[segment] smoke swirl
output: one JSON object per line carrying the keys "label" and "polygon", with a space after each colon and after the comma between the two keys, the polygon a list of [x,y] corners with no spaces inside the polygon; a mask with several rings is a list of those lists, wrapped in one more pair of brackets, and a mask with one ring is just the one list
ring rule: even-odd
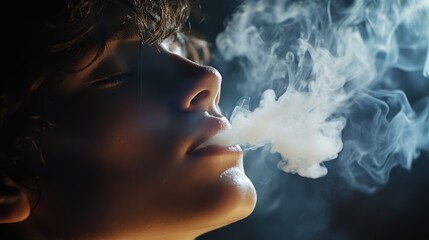
{"label": "smoke swirl", "polygon": [[[376,191],[379,185],[387,182],[392,168],[399,166],[409,169],[422,150],[429,151],[429,50],[429,0],[399,0],[385,1],[357,0],[350,3],[342,1],[317,1],[249,0],[244,2],[228,22],[225,29],[217,38],[216,45],[224,60],[238,62],[246,76],[239,88],[245,98],[235,109],[231,117],[232,128],[214,137],[207,144],[240,144],[252,149],[270,145],[272,153],[279,153],[282,158],[278,164],[282,170],[306,177],[317,178],[328,174],[323,162],[336,159],[342,174],[354,187],[368,193]],[[416,86],[419,93],[410,97],[402,87],[411,85]],[[249,98],[260,98],[260,105],[251,110],[249,104]],[[410,98],[414,98],[416,104],[410,105]]]}

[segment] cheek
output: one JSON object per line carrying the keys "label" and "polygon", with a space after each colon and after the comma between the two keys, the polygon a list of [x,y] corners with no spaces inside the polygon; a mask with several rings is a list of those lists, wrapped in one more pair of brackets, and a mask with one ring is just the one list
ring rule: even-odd
{"label": "cheek", "polygon": [[157,128],[141,120],[144,116],[131,113],[124,113],[122,118],[113,121],[106,127],[106,131],[97,137],[99,139],[92,150],[90,158],[98,163],[98,169],[103,172],[107,177],[113,181],[119,180],[121,181],[129,179],[131,183],[137,183],[143,186],[147,186],[162,178],[173,168],[175,164],[181,161],[181,145],[179,139],[172,134],[169,136],[164,133],[173,131],[168,129],[167,125],[161,128]]}
{"label": "cheek", "polygon": [[181,145],[172,123],[172,118],[163,107],[153,104],[142,104],[125,98],[118,101],[112,101],[96,109],[96,107],[91,107],[92,111],[87,115],[81,125],[76,128],[81,132],[82,138],[88,139],[87,145],[91,147],[87,151],[90,159],[97,161],[100,167],[113,170],[130,167],[136,167],[137,169],[150,171],[155,167],[164,165],[169,161],[175,161],[174,158],[177,158]]}
{"label": "cheek", "polygon": [[105,176],[104,180],[111,190],[113,195],[118,190],[118,195],[129,196],[131,198],[154,198],[163,181],[175,171],[184,160],[183,149],[183,142],[177,134],[169,121],[169,117],[161,114],[137,114],[134,112],[123,113],[121,118],[111,122],[106,128],[105,133],[99,135],[97,143],[91,153],[91,161],[95,161],[98,166],[98,170]]}
{"label": "cheek", "polygon": [[[101,188],[106,195],[110,191],[112,195],[134,194],[137,188],[150,192],[151,185],[156,185],[180,160],[182,146],[171,126],[170,117],[161,107],[132,104],[134,101],[127,101],[128,105],[119,100],[115,103],[105,103],[97,108],[92,104],[88,104],[79,111],[70,111],[68,117],[64,116],[59,129],[60,133],[45,138],[44,148],[52,160],[52,171],[56,178],[77,189],[87,189],[89,193],[93,192],[98,194],[99,190],[93,191],[89,188]],[[135,186],[134,193],[130,190]],[[89,181],[93,184],[85,184]],[[75,107],[71,110],[79,108]]]}

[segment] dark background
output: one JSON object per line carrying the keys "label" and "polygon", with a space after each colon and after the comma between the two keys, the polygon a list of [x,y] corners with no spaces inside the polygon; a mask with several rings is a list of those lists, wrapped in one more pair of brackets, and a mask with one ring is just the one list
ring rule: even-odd
{"label": "dark background", "polygon": [[[197,240],[242,240],[265,239],[269,240],[288,239],[429,239],[429,154],[423,153],[413,164],[410,171],[399,167],[392,169],[389,182],[373,194],[366,194],[350,187],[339,175],[336,171],[335,164],[328,165],[329,172],[327,176],[316,180],[307,179],[294,175],[284,173],[277,169],[276,161],[268,159],[261,163],[257,163],[246,161],[252,154],[260,154],[257,152],[251,152],[245,154],[245,168],[248,175],[256,187],[258,194],[258,202],[255,210],[248,218],[202,236]],[[232,63],[227,65],[217,56],[214,42],[217,34],[223,30],[226,21],[233,11],[243,1],[235,0],[200,0],[201,12],[194,12],[191,19],[193,29],[211,43],[213,58],[211,65],[217,68],[223,76],[222,96],[220,104],[224,112],[228,116],[240,96],[236,89],[236,84],[240,77],[240,69]]]}

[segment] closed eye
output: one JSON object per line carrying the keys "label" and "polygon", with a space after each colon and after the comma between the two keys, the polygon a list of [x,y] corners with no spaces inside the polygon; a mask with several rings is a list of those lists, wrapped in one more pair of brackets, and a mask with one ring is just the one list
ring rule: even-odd
{"label": "closed eye", "polygon": [[130,76],[130,74],[128,71],[127,73],[123,73],[106,78],[98,80],[93,81],[90,85],[89,87],[99,89],[113,89],[122,86]]}

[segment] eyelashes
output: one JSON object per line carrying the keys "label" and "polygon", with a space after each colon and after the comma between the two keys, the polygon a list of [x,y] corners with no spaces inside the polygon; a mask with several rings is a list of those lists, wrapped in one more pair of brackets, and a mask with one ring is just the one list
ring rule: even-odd
{"label": "eyelashes", "polygon": [[124,73],[116,75],[103,79],[98,80],[91,83],[89,87],[91,88],[103,90],[101,89],[115,89],[122,86],[130,77],[131,74],[127,72],[128,73]]}

